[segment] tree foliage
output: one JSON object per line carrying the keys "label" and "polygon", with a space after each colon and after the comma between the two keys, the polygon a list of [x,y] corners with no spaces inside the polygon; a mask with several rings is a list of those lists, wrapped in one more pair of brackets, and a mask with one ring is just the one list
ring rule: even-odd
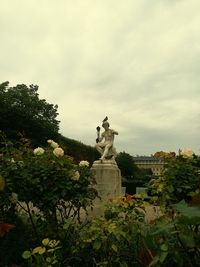
{"label": "tree foliage", "polygon": [[159,200],[161,199],[169,203],[176,203],[181,200],[190,201],[194,196],[199,195],[200,177],[199,166],[200,168],[200,158],[194,155],[195,156],[189,157],[177,156],[173,158],[169,158],[165,160],[165,165],[163,171],[159,177],[150,181],[149,186],[150,192],[151,190],[152,195],[158,196]]}
{"label": "tree foliage", "polygon": [[65,150],[67,154],[74,158],[74,162],[78,162],[82,160],[86,160],[90,162],[91,165],[95,160],[97,160],[99,156],[99,154],[95,148],[88,145],[86,145],[76,140],[71,139],[63,136],[61,135],[59,139],[62,146]]}
{"label": "tree foliage", "polygon": [[29,138],[33,146],[38,146],[46,144],[46,140],[53,139],[61,143],[66,153],[74,158],[77,163],[81,160],[87,160],[91,163],[98,158],[98,152],[93,148],[73,139],[62,136],[59,132],[59,122],[56,118],[58,114],[57,112],[58,106],[56,105],[50,104],[44,99],[39,99],[38,89],[38,85],[33,85],[27,86],[23,84],[13,87],[9,87],[9,82],[0,83],[0,129],[6,134],[7,138],[13,141],[19,141],[22,137]]}
{"label": "tree foliage", "polygon": [[22,134],[31,139],[34,144],[39,145],[48,139],[53,139],[58,137],[59,122],[56,118],[58,114],[57,111],[58,105],[49,104],[45,99],[39,99],[38,90],[38,85],[33,85],[27,86],[23,84],[18,85],[14,87],[9,87],[9,82],[5,82],[0,85],[0,120],[1,130],[6,133],[7,137],[14,139],[16,139],[18,134]]}
{"label": "tree foliage", "polygon": [[125,152],[121,152],[117,155],[116,160],[116,161],[123,177],[127,179],[132,179],[134,175],[138,170],[138,168],[135,164],[131,155]]}

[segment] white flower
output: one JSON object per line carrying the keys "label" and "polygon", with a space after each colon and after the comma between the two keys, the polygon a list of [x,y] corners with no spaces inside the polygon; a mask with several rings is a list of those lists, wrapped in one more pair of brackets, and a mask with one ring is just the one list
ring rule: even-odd
{"label": "white flower", "polygon": [[11,158],[11,163],[15,163],[15,162],[14,158]]}
{"label": "white flower", "polygon": [[24,163],[24,161],[19,161],[17,162],[20,167],[23,167]]}
{"label": "white flower", "polygon": [[58,143],[57,143],[52,140],[50,140],[46,141],[51,145],[52,148],[58,148],[59,147]]}
{"label": "white flower", "polygon": [[79,166],[82,167],[88,167],[89,166],[89,162],[87,161],[80,161]]}
{"label": "white flower", "polygon": [[53,151],[54,155],[58,157],[61,156],[65,155],[64,154],[64,150],[62,148],[56,147]]}
{"label": "white flower", "polygon": [[33,150],[35,151],[33,151],[34,155],[42,155],[44,153],[44,149],[40,147],[37,148]]}
{"label": "white flower", "polygon": [[189,149],[185,148],[181,150],[180,155],[181,155],[185,158],[192,158],[194,153],[191,149]]}
{"label": "white flower", "polygon": [[72,180],[76,181],[79,180],[80,176],[80,173],[77,171],[76,171],[73,176],[72,179]]}
{"label": "white flower", "polygon": [[10,199],[10,200],[13,204],[17,203],[18,199],[18,195],[16,193],[12,192]]}

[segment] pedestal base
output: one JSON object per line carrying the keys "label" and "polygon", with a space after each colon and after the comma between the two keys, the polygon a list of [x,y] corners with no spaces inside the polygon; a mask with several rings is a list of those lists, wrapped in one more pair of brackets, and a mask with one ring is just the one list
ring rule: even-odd
{"label": "pedestal base", "polygon": [[121,173],[115,161],[111,160],[107,160],[103,161],[99,160],[93,163],[91,170],[96,182],[97,183],[93,186],[98,192],[100,199],[97,198],[94,202],[94,206],[93,215],[102,215],[104,210],[105,205],[111,198],[121,196]]}

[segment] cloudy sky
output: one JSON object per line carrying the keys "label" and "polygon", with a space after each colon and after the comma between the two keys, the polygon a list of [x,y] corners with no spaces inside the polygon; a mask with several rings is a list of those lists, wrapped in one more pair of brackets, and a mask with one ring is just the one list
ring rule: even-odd
{"label": "cloudy sky", "polygon": [[100,125],[105,116],[109,116],[110,127],[120,132],[115,141],[117,152],[124,151],[133,155],[149,155],[160,150],[177,152],[179,148],[191,148],[200,155],[200,14],[200,0],[47,0],[0,0],[0,82],[9,81],[11,86],[24,83],[28,85],[36,83],[39,87],[39,95],[50,103],[58,104],[60,131],[63,135],[93,146],[96,138],[96,127]]}

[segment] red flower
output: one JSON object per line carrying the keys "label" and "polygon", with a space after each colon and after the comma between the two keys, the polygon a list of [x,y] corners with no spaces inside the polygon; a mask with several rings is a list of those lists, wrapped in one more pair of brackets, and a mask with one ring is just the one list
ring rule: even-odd
{"label": "red flower", "polygon": [[0,225],[0,237],[2,237],[8,232],[12,229],[15,228],[15,225],[12,224],[2,223]]}
{"label": "red flower", "polygon": [[128,201],[132,201],[134,198],[134,196],[132,195],[126,194],[126,200]]}

